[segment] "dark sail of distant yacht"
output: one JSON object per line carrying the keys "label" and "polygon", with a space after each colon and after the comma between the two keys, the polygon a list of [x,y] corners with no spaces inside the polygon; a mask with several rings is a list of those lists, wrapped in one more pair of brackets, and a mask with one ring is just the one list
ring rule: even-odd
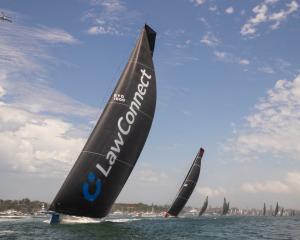
{"label": "dark sail of distant yacht", "polygon": [[194,160],[192,165],[180,189],[175,199],[166,214],[166,217],[170,216],[169,215],[177,217],[180,212],[183,208],[191,195],[195,187],[199,177],[201,166],[201,161],[204,153],[204,149],[200,147],[200,149]]}
{"label": "dark sail of distant yacht", "polygon": [[295,210],[291,210],[290,215],[291,216],[295,216]]}
{"label": "dark sail of distant yacht", "polygon": [[95,218],[101,218],[107,215],[127,180],[137,161],[149,133],[154,115],[156,102],[156,81],[153,62],[152,58],[155,44],[156,32],[147,25],[145,25],[139,39],[119,80],[95,127],[92,132],[78,158],[58,193],[50,206],[49,210],[58,213],[77,216],[83,216]]}
{"label": "dark sail of distant yacht", "polygon": [[199,216],[202,216],[206,210],[208,205],[208,196],[207,196],[203,205],[199,213]]}
{"label": "dark sail of distant yacht", "polygon": [[264,202],[263,212],[263,216],[267,215],[266,214],[266,204]]}
{"label": "dark sail of distant yacht", "polygon": [[228,213],[229,209],[229,201],[227,204],[226,199],[225,197],[224,199],[222,211],[223,212],[220,214],[225,215]]}
{"label": "dark sail of distant yacht", "polygon": [[277,216],[279,209],[279,207],[278,202],[277,202],[274,213],[274,216]]}
{"label": "dark sail of distant yacht", "polygon": [[230,208],[230,202],[227,203],[226,214],[230,213],[229,212]]}
{"label": "dark sail of distant yacht", "polygon": [[226,214],[226,210],[227,206],[226,198],[224,198],[222,210],[222,213],[220,214],[225,215]]}
{"label": "dark sail of distant yacht", "polygon": [[282,208],[280,214],[280,216],[283,216],[284,210],[284,208]]}

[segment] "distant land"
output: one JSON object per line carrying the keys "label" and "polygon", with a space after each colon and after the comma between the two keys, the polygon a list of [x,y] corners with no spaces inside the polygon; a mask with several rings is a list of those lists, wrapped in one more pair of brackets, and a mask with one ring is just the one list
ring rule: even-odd
{"label": "distant land", "polygon": [[[11,210],[21,214],[28,215],[34,215],[37,213],[47,210],[50,204],[46,202],[35,200],[33,201],[27,198],[19,200],[6,200],[0,199],[0,216]],[[127,213],[138,212],[143,213],[152,211],[158,213],[166,212],[170,206],[168,205],[149,205],[142,203],[115,203],[111,209],[111,213],[118,212]],[[254,216],[261,215],[262,209],[240,209],[233,207],[230,210],[229,215],[245,215]],[[212,215],[218,214],[222,211],[222,207],[213,207],[209,206],[206,213]],[[290,216],[293,211],[294,215],[300,216],[300,210],[290,209],[285,209],[284,212],[284,216]],[[187,214],[194,211],[198,212],[200,210],[188,206],[183,209],[182,213]],[[272,208],[268,211],[268,215],[272,215]]]}
{"label": "distant land", "polygon": [[31,215],[39,211],[41,211],[41,209],[47,209],[48,207],[48,203],[39,201],[31,201],[30,199],[26,198],[25,198],[21,200],[4,200],[0,199],[0,213],[10,210],[13,210],[19,212],[23,214],[29,214]]}
{"label": "distant land", "polygon": [[[36,200],[32,201],[27,198],[25,198],[21,200],[6,200],[0,199],[0,213],[9,210],[14,210],[20,212],[24,214],[33,214],[43,209],[47,210],[50,205],[49,203],[41,201]],[[140,212],[144,212],[151,211],[152,209],[152,205],[148,205],[143,203],[115,203],[112,208],[111,212],[120,211],[132,212],[135,211]],[[161,212],[166,211],[169,207],[169,205],[160,206],[158,205],[153,205],[153,209],[154,208],[156,212]]]}

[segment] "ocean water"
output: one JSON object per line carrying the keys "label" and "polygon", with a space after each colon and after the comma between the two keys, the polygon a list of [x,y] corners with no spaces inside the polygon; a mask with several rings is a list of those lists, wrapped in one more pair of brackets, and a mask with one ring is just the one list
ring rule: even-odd
{"label": "ocean water", "polygon": [[253,240],[259,239],[300,240],[300,217],[249,217],[222,216],[218,217],[182,218],[173,218],[165,219],[161,218],[145,219],[117,219],[88,222],[87,220],[69,222],[62,224],[54,225],[50,225],[45,218],[29,218],[12,219],[4,218],[0,219],[0,239],[15,239],[26,240],[45,239],[84,240],[103,239],[107,240],[112,239],[143,239],[148,240],[163,239],[170,239],[174,240],[181,239],[211,239],[218,240],[224,239]]}

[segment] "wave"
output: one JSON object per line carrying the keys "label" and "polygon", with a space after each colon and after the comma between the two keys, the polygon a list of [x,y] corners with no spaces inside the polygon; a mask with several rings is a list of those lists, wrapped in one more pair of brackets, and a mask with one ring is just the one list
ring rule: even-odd
{"label": "wave", "polygon": [[14,231],[10,230],[1,230],[0,233],[1,238],[3,236],[9,235],[15,233]]}
{"label": "wave", "polygon": [[0,218],[0,222],[8,222],[19,221],[23,219],[27,219],[31,217],[29,216],[1,216]]}
{"label": "wave", "polygon": [[61,221],[62,224],[80,224],[95,223],[99,223],[104,221],[101,219],[94,219],[86,217],[82,217],[68,216],[63,216],[62,220]]}
{"label": "wave", "polygon": [[0,219],[14,219],[27,218],[31,216],[27,215],[2,215],[4,216],[0,216]]}
{"label": "wave", "polygon": [[138,221],[142,219],[140,218],[120,218],[118,219],[106,219],[103,221],[107,222],[122,223],[134,221]]}
{"label": "wave", "polygon": [[[70,216],[63,215],[62,217],[61,215],[61,220],[60,224],[94,224],[106,222],[119,223],[123,223],[141,220],[141,218],[112,218],[94,219],[86,217],[82,217]],[[50,224],[50,219],[49,219],[42,221],[45,223]]]}

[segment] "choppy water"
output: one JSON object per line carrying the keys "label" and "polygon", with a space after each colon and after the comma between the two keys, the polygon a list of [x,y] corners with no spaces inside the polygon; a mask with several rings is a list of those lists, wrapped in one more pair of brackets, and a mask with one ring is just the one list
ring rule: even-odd
{"label": "choppy water", "polygon": [[110,221],[106,220],[100,222],[75,224],[73,223],[54,225],[50,225],[43,219],[32,218],[14,219],[0,219],[0,239],[19,239],[26,240],[45,239],[84,240],[103,239],[107,240],[112,239],[170,239],[174,240],[179,239],[212,239],[216,240],[223,239],[253,240],[259,239],[300,240],[300,218],[294,217],[234,217],[229,216],[225,217],[212,217],[190,218],[166,219],[117,219]]}

